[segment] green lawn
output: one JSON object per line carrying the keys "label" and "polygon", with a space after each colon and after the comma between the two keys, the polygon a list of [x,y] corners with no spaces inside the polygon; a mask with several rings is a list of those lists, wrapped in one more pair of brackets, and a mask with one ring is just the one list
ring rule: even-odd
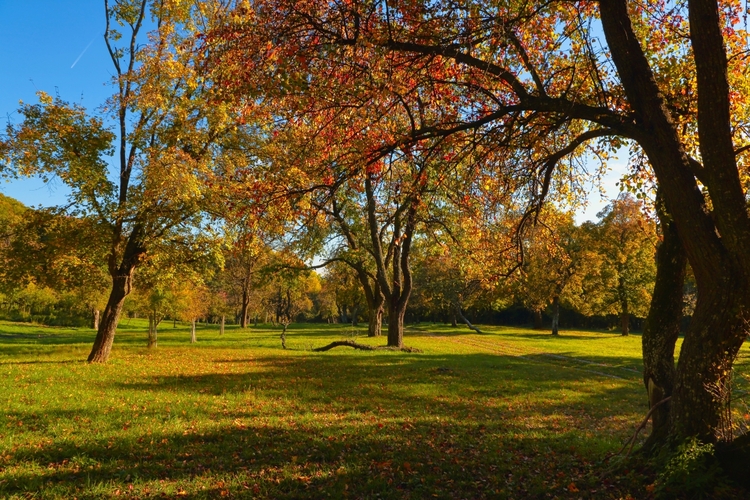
{"label": "green lawn", "polygon": [[[648,480],[639,480],[637,471],[603,474],[602,458],[619,449],[645,415],[646,407],[640,372],[640,336],[568,331],[559,338],[520,328],[487,327],[484,335],[442,326],[408,327],[406,342],[424,353],[368,352],[342,348],[315,354],[309,349],[366,332],[349,326],[293,325],[286,342],[291,349],[281,350],[278,328],[228,329],[221,337],[216,326],[199,327],[197,344],[190,345],[187,325],[162,324],[158,349],[146,349],[146,323],[133,319],[120,325],[111,361],[104,366],[84,363],[94,337],[93,330],[56,328],[0,322],[0,498],[188,497],[307,498],[600,498],[643,497]],[[386,339],[357,338],[363,343],[384,344]]]}

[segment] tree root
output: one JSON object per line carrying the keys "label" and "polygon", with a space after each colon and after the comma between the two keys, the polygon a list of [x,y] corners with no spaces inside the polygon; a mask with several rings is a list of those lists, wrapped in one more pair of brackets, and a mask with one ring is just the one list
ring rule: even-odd
{"label": "tree root", "polygon": [[315,352],[322,352],[330,350],[336,347],[351,347],[358,350],[374,351],[377,350],[385,350],[406,352],[417,353],[421,353],[421,350],[414,348],[405,346],[401,347],[379,346],[372,346],[358,343],[351,340],[344,340],[340,341],[335,341],[325,346],[312,349]]}

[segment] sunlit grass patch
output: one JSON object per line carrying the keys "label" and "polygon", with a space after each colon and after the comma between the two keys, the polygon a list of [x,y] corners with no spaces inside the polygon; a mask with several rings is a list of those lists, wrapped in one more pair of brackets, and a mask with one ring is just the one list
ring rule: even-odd
{"label": "sunlit grass patch", "polygon": [[598,481],[595,474],[604,455],[617,450],[644,416],[646,405],[640,374],[640,337],[572,331],[557,339],[529,330],[488,327],[485,335],[428,324],[407,331],[405,341],[424,353],[366,352],[340,348],[317,354],[308,349],[358,334],[357,341],[383,345],[385,338],[367,339],[364,327],[317,325],[294,326],[287,337],[288,350],[281,350],[280,329],[265,325],[243,331],[230,327],[222,337],[215,325],[201,325],[195,346],[185,325],[161,324],[157,349],[146,349],[145,324],[133,319],[118,332],[111,362],[103,366],[84,363],[94,331],[83,329],[49,329],[32,325],[0,324],[0,405],[0,497],[85,498],[118,496],[259,497],[446,498],[619,497],[628,492],[615,480]]}

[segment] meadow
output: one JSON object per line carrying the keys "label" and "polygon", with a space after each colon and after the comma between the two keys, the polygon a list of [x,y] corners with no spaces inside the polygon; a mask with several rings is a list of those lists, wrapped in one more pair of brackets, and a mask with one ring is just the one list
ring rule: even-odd
{"label": "meadow", "polygon": [[[357,338],[358,343],[385,344],[385,339],[367,339],[365,329],[344,325],[293,325],[287,335],[287,351],[280,348],[280,327],[228,328],[222,336],[215,325],[199,325],[197,343],[191,345],[188,325],[162,323],[156,349],[146,349],[146,323],[127,319],[120,324],[110,363],[101,366],[85,364],[95,331],[0,322],[0,498],[134,498],[157,497],[216,498],[641,498],[649,496],[653,478],[603,460],[620,449],[648,411],[641,378],[640,335],[623,337],[615,333],[564,331],[558,339],[545,332],[506,327],[486,327],[484,335],[440,325],[408,326],[404,343],[424,352],[355,351],[345,347],[319,353],[310,350],[335,340]],[[744,348],[737,368],[740,393],[746,382],[748,348]],[[737,402],[738,421],[749,418]]]}

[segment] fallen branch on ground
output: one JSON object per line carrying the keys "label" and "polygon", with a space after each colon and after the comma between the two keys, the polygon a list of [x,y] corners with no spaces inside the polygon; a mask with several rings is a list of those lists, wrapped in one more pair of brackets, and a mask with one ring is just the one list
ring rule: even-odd
{"label": "fallen branch on ground", "polygon": [[341,341],[335,341],[325,346],[312,349],[315,352],[322,352],[327,351],[336,347],[351,347],[358,350],[365,350],[369,351],[380,350],[387,350],[407,352],[420,353],[423,351],[415,348],[405,346],[400,348],[387,346],[372,346],[358,343],[351,340],[343,340]]}
{"label": "fallen branch on ground", "polygon": [[469,329],[474,331],[479,334],[483,334],[485,332],[483,332],[477,327],[472,324],[465,316],[462,312],[461,308],[458,304],[454,305],[454,306],[457,313],[461,319],[466,325]]}
{"label": "fallen branch on ground", "polygon": [[653,413],[657,408],[671,399],[671,396],[669,396],[660,401],[653,405],[646,415],[644,419],[641,423],[636,430],[634,434],[623,446],[618,452],[608,456],[604,460],[605,462],[614,457],[621,454],[629,444],[630,446],[624,458],[627,459],[632,451],[638,435],[641,430],[645,428],[650,418]]}

